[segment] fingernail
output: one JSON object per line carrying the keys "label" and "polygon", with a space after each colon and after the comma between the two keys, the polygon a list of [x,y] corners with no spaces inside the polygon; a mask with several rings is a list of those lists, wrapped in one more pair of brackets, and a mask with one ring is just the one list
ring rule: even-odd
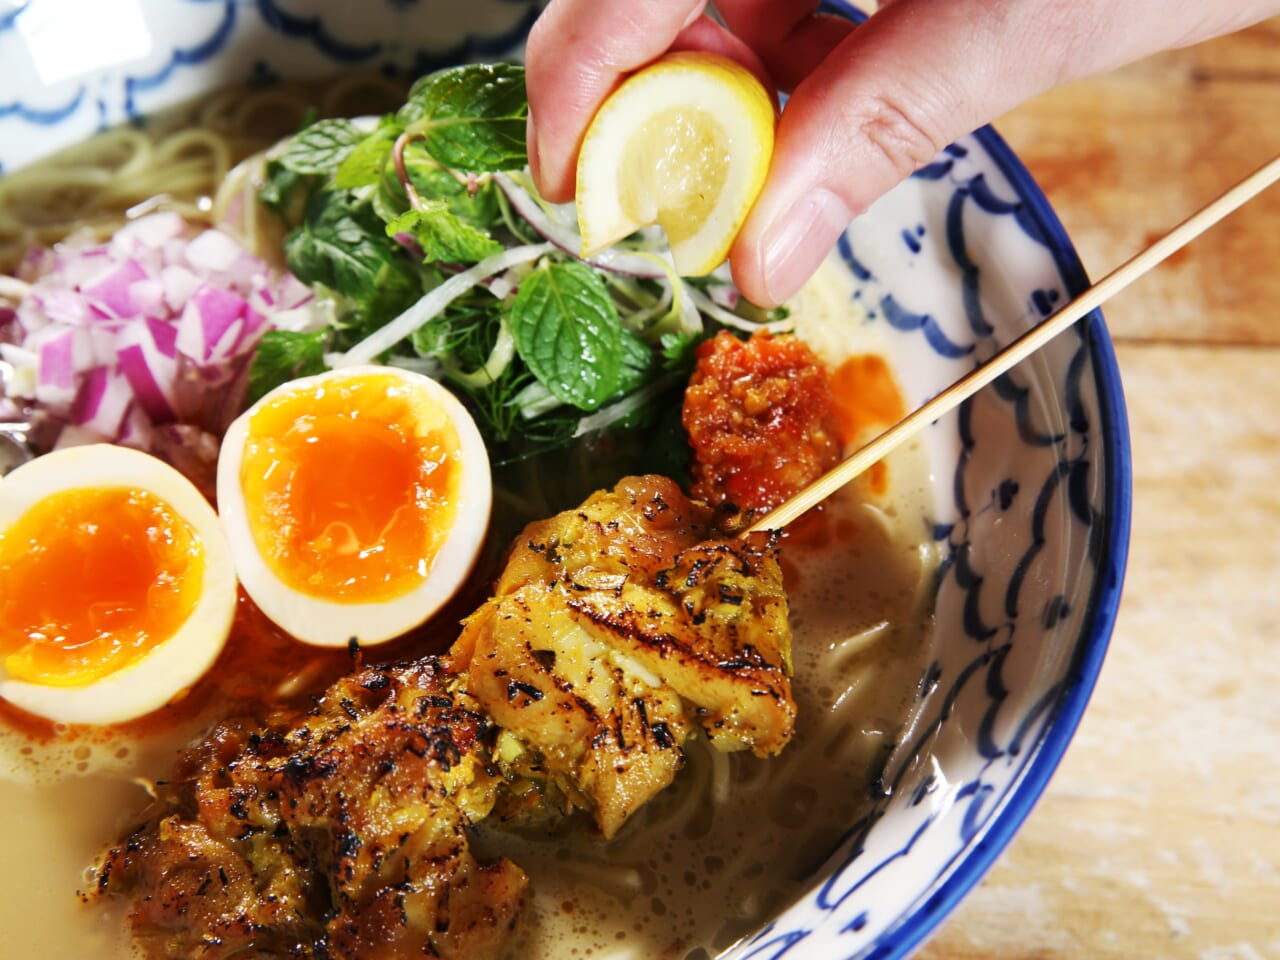
{"label": "fingernail", "polygon": [[780,303],[795,294],[818,268],[854,216],[841,198],[826,189],[818,188],[806,195],[776,219],[765,231],[762,245],[764,287],[774,303]]}
{"label": "fingernail", "polygon": [[533,180],[538,181],[540,165],[536,145],[536,134],[533,115],[531,110],[527,115],[526,130],[526,145],[527,157]]}

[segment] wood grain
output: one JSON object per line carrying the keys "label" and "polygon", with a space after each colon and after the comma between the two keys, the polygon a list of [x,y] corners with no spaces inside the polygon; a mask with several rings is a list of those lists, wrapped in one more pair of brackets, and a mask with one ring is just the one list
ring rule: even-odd
{"label": "wood grain", "polygon": [[[1095,695],[1063,763],[1023,829],[987,877],[920,951],[921,960],[1114,960],[1149,957],[1224,960],[1280,959],[1280,191],[1273,189],[1104,308],[1117,348],[1130,415],[1134,474],[1133,536],[1124,592],[1114,637]],[[1246,31],[1043,95],[996,124],[1045,190],[1095,277],[1280,149],[1280,18]]]}
{"label": "wood grain", "polygon": [[1097,689],[1067,755],[1036,810],[995,868],[920,955],[924,958],[1179,958],[1252,960],[1280,956],[1280,533],[1280,425],[1276,416],[1280,349],[1121,345],[1118,352],[1129,395],[1134,457],[1134,518],[1131,554],[1118,623]]}
{"label": "wood grain", "polygon": [[[996,125],[1041,185],[1063,221],[1091,275],[1100,276],[1255,167],[1280,152],[1280,21],[1280,17],[1235,35],[1160,56],[1101,78],[1084,81],[1047,93],[1000,119]],[[1185,251],[1154,280],[1119,299],[1106,314],[1116,338],[1161,339],[1224,343],[1280,343],[1280,191],[1272,191]]]}

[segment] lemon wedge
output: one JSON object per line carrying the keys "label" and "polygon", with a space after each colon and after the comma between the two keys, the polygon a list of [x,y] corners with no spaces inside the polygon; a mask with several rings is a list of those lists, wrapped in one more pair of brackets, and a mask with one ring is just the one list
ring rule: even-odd
{"label": "lemon wedge", "polygon": [[771,97],[754,75],[735,61],[716,54],[693,51],[670,53],[627,78],[600,106],[585,134],[576,170],[576,199],[583,258],[592,256],[643,227],[657,224],[664,228],[677,272],[685,276],[701,276],[717,268],[724,260],[763,185],[773,152],[775,116]]}

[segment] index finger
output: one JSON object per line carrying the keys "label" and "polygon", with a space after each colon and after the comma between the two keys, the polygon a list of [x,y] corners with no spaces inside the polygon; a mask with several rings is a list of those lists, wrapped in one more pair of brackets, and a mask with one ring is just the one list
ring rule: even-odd
{"label": "index finger", "polygon": [[667,52],[683,29],[700,17],[707,0],[647,0],[638,4],[632,0],[552,0],[532,27],[526,49],[526,80],[530,112],[528,147],[534,179],[543,195],[554,203],[571,199],[574,187],[574,164],[581,136],[598,106],[626,75]]}

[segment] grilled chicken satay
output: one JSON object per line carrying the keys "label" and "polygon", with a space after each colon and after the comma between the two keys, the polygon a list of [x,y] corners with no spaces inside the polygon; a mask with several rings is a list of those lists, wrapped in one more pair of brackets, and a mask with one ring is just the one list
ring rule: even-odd
{"label": "grilled chicken satay", "polygon": [[468,850],[467,827],[490,813],[499,781],[487,760],[492,729],[467,696],[451,690],[454,678],[440,675],[432,659],[356,673],[332,686],[308,716],[278,714],[263,725],[245,721],[226,721],[186,754],[146,818],[99,866],[96,894],[130,897],[132,930],[147,958],[289,957],[342,960],[437,957],[482,960],[499,956],[523,906],[527,877],[508,859],[481,865]]}
{"label": "grilled chicken satay", "polygon": [[502,728],[496,759],[512,786],[502,812],[510,818],[577,807],[590,812],[603,836],[610,837],[653,795],[669,784],[683,762],[682,745],[700,729],[722,750],[749,749],[763,757],[779,752],[793,733],[795,709],[790,690],[790,638],[787,601],[772,541],[765,534],[745,540],[717,538],[713,510],[688,500],[673,481],[657,476],[624,478],[613,491],[596,493],[580,507],[529,525],[517,540],[491,600],[469,619],[449,658],[478,705]]}

